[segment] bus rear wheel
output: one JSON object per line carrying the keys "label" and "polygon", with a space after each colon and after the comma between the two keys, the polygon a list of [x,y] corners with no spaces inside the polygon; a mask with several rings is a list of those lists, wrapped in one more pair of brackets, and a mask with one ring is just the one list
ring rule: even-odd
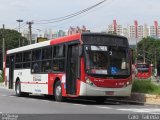
{"label": "bus rear wheel", "polygon": [[16,96],[20,97],[25,96],[29,96],[29,94],[27,93],[21,92],[21,86],[20,81],[17,81],[16,84],[15,88],[16,94]]}
{"label": "bus rear wheel", "polygon": [[54,88],[54,96],[56,101],[60,102],[64,101],[64,98],[62,96],[62,91],[61,82],[59,81],[57,81]]}

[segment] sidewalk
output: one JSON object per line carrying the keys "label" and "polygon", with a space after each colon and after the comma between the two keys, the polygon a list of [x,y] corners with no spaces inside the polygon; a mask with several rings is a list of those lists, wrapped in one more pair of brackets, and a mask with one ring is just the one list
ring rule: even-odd
{"label": "sidewalk", "polygon": [[156,77],[152,76],[151,79],[152,82],[157,85],[160,85],[160,77]]}
{"label": "sidewalk", "polygon": [[4,82],[1,82],[0,85],[0,87],[5,87]]}

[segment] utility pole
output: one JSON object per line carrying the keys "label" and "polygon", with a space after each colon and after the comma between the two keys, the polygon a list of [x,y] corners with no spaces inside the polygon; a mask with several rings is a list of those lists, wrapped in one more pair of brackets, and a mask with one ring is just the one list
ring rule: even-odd
{"label": "utility pole", "polygon": [[143,48],[143,63],[146,63],[146,61],[145,58],[146,60],[145,55],[145,50]]}
{"label": "utility pole", "polygon": [[32,26],[33,22],[27,22],[27,23],[29,26],[29,44],[32,44]]}
{"label": "utility pole", "polygon": [[[20,19],[17,19],[19,20],[15,20],[19,23],[19,32],[21,35],[20,30],[20,23],[24,21]],[[19,38],[19,46],[20,48],[20,43],[21,41],[19,36]]]}
{"label": "utility pole", "polygon": [[2,54],[3,66],[3,71],[4,69],[5,65],[4,67],[5,55],[5,37],[4,39],[5,34],[4,33],[5,25],[3,23],[3,31],[2,29],[3,33],[2,31],[2,38],[3,36],[2,41]]}
{"label": "utility pole", "polygon": [[145,46],[143,42],[143,63],[146,63],[145,58],[146,60],[145,55]]}
{"label": "utility pole", "polygon": [[157,76],[157,57],[156,56],[157,52],[156,51],[156,47],[154,52],[155,60],[155,76]]}
{"label": "utility pole", "polygon": [[138,21],[136,19],[134,22],[135,29],[135,33],[136,45],[136,52],[135,50],[136,54],[135,64],[137,64],[138,51],[138,45],[137,47],[138,37]]}

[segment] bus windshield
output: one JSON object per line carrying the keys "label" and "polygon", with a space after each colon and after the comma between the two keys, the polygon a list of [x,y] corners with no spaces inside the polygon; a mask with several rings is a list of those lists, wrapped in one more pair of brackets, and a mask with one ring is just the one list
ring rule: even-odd
{"label": "bus windshield", "polygon": [[127,48],[116,46],[101,46],[89,45],[85,45],[84,48],[85,57],[86,61],[86,73],[89,74],[100,75],[104,75],[109,77],[120,76],[129,76],[130,74],[130,70],[129,53],[129,49]]}
{"label": "bus windshield", "polygon": [[137,64],[137,68],[138,72],[143,72],[141,73],[145,72],[143,73],[148,72],[149,72],[149,65],[147,64]]}

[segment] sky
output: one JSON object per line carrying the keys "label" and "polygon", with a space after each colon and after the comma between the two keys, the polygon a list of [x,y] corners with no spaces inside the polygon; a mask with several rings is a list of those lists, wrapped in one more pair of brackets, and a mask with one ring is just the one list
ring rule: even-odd
{"label": "sky", "polygon": [[[137,20],[139,24],[144,25],[144,24],[153,25],[155,20],[156,20],[160,23],[160,0],[107,0],[107,1],[95,8],[85,13],[71,19],[62,22],[47,24],[36,24],[36,22],[34,22],[33,27],[33,31],[39,30],[52,29],[58,30],[59,29],[65,30],[69,28],[71,26],[80,26],[84,25],[89,29],[92,31],[102,31],[106,29],[108,24],[111,24],[115,18],[117,20],[117,24],[122,24],[123,26],[127,26],[127,24],[133,24],[135,19],[136,20]],[[14,29],[18,27],[18,22],[15,20],[20,19],[24,20],[24,23],[20,23],[24,25],[27,21],[44,20],[52,19],[65,16],[79,11],[89,7],[103,0],[68,0],[0,0],[0,21],[1,27],[4,23],[6,28]],[[23,27],[22,26],[21,30],[25,30],[28,26],[27,25]]]}

